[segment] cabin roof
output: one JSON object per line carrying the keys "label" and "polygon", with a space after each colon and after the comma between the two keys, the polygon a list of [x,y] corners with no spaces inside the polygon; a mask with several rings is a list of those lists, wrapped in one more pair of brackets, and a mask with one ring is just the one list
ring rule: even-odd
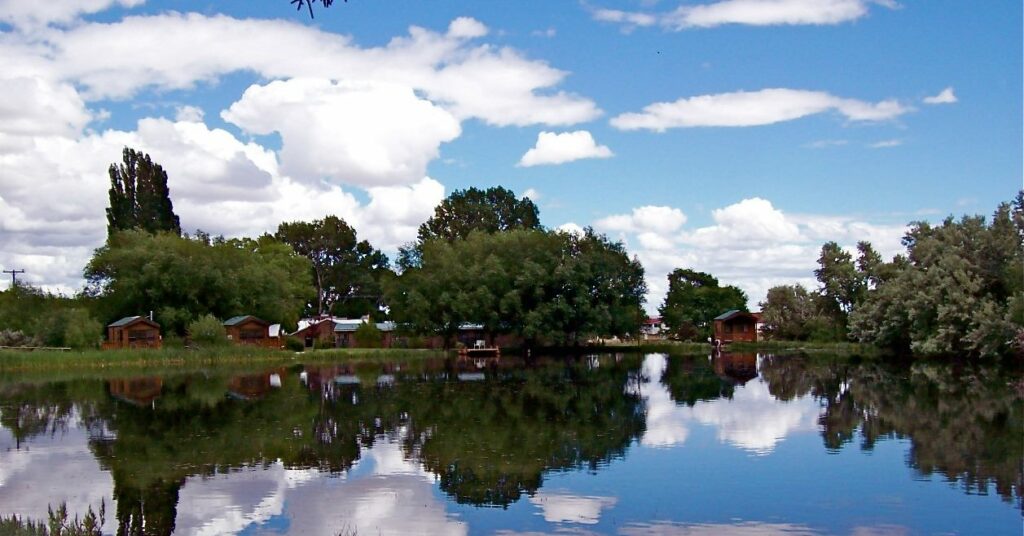
{"label": "cabin roof", "polygon": [[746,312],[734,309],[725,312],[713,319],[716,321],[724,321],[733,319],[737,317],[747,317],[759,323],[761,316],[759,312],[757,313]]}
{"label": "cabin roof", "polygon": [[250,315],[241,315],[230,318],[222,323],[226,326],[235,326],[247,321],[254,321],[264,325],[270,325],[269,323],[257,317]]}
{"label": "cabin roof", "polygon": [[123,327],[140,321],[148,324],[154,327],[159,327],[159,325],[145,317],[136,315],[122,318],[108,325],[108,327]]}

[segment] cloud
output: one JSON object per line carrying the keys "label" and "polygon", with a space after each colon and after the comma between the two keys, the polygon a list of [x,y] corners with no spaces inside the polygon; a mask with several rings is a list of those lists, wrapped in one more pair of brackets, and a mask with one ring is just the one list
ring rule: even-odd
{"label": "cloud", "polygon": [[952,87],[947,87],[938,94],[934,96],[924,97],[923,102],[927,104],[950,104],[958,102],[957,98]]}
{"label": "cloud", "polygon": [[818,149],[832,147],[844,146],[848,144],[848,140],[836,139],[831,140],[819,140],[805,144],[804,147],[809,148]]}
{"label": "cloud", "polygon": [[644,129],[662,132],[670,128],[693,127],[738,127],[759,126],[794,120],[811,115],[832,111],[836,111],[850,121],[861,122],[883,121],[895,118],[911,110],[895,100],[885,100],[875,103],[839,97],[824,92],[777,88],[749,92],[745,91],[689,97],[672,102],[659,102],[648,105],[640,113],[625,113],[611,119],[611,125],[622,130],[633,130]]}
{"label": "cloud", "polygon": [[365,187],[408,184],[424,178],[428,162],[438,157],[440,144],[457,138],[461,132],[459,121],[448,112],[427,100],[417,97],[411,88],[390,84],[355,82],[333,82],[323,79],[293,79],[249,87],[240,99],[222,114],[222,118],[253,134],[280,133],[282,140],[281,159],[284,173],[314,181],[326,178],[336,182]]}
{"label": "cloud", "polygon": [[529,199],[535,202],[542,198],[542,194],[537,190],[533,188],[529,188],[521,194],[521,198],[525,199]]}
{"label": "cloud", "polygon": [[769,200],[754,197],[711,211],[712,223],[694,228],[686,228],[683,212],[674,207],[641,207],[628,214],[616,214],[596,220],[593,225],[598,231],[616,233],[644,265],[648,287],[647,306],[652,310],[661,304],[667,290],[666,275],[676,268],[689,268],[714,274],[723,285],[736,285],[747,293],[749,306],[756,309],[772,285],[799,283],[813,289],[818,285],[813,275],[822,243],[833,240],[852,250],[859,240],[867,240],[887,259],[904,250],[901,241],[907,226],[871,222],[853,217],[787,213],[774,206]]}
{"label": "cloud", "polygon": [[901,139],[890,139],[876,142],[869,145],[870,148],[890,148],[897,147],[903,145],[904,141]]}
{"label": "cloud", "polygon": [[660,521],[649,523],[630,523],[620,529],[619,534],[623,536],[773,536],[820,536],[820,532],[802,524],[780,523],[773,523],[754,521],[740,521],[733,523],[681,523],[665,521]]}
{"label": "cloud", "polygon": [[659,13],[628,12],[609,9],[591,9],[594,20],[624,24],[628,32],[635,28],[659,25],[667,30],[678,31],[696,28],[710,28],[729,24],[759,26],[794,25],[834,25],[854,21],[868,15],[870,4],[878,4],[893,10],[899,7],[893,0],[720,0],[722,1],[693,5],[682,5],[672,11]]}
{"label": "cloud", "polygon": [[[489,34],[486,26],[473,18],[459,17],[440,32],[416,27],[378,47],[360,46],[348,37],[289,22],[174,13],[130,17],[112,22],[87,22],[77,17],[113,3],[85,3],[34,32],[6,31],[0,43],[0,55],[8,59],[0,81],[0,248],[4,268],[26,268],[25,281],[67,293],[81,286],[81,269],[105,237],[108,179],[106,170],[126,145],[147,152],[168,171],[171,195],[184,227],[229,236],[251,236],[274,230],[280,222],[321,218],[332,213],[344,218],[375,246],[390,251],[413,239],[417,228],[444,197],[444,186],[425,174],[443,144],[460,136],[462,121],[475,119],[490,125],[566,125],[591,120],[601,113],[592,101],[557,88],[567,73],[512,49],[478,42]],[[144,103],[149,93],[179,90],[202,92],[225,76],[240,71],[263,79],[238,96],[222,117],[247,134],[272,138],[240,139],[231,127],[214,129],[196,104],[177,102],[169,117],[142,117],[134,127],[96,130],[108,112],[89,108],[98,101],[136,99]]]}
{"label": "cloud", "polygon": [[41,6],[36,3],[19,0],[0,0],[0,22],[7,23],[22,30],[32,30],[48,24],[64,24],[72,22],[78,19],[80,15],[95,13],[108,9],[113,6],[118,5],[128,8],[143,4],[145,0],[61,0],[49,1],[45,6]]}
{"label": "cloud", "polygon": [[368,201],[362,202],[338,185],[300,181],[282,173],[276,153],[254,142],[242,142],[223,129],[211,128],[198,121],[173,121],[161,118],[145,118],[131,131],[109,130],[72,139],[56,136],[31,137],[31,147],[20,153],[0,154],[0,193],[0,251],[4,251],[4,269],[26,268],[25,281],[68,293],[80,287],[82,270],[94,248],[101,246],[106,235],[107,167],[118,160],[125,145],[147,152],[168,171],[171,198],[186,230],[202,229],[210,233],[231,236],[254,236],[273,230],[283,221],[310,220],[333,214],[343,218],[376,247],[390,251],[415,238],[417,226],[431,216],[434,206],[444,198],[444,186],[425,175],[410,184],[366,188]]}
{"label": "cloud", "polygon": [[583,130],[578,131],[561,133],[547,132],[539,132],[535,146],[523,155],[517,166],[524,167],[530,167],[540,165],[555,165],[588,158],[608,158],[614,155],[607,146],[597,145],[590,132]]}
{"label": "cloud", "polygon": [[231,73],[246,71],[267,79],[310,78],[395,84],[408,87],[462,119],[476,118],[495,126],[567,125],[594,119],[601,113],[590,99],[554,89],[569,74],[540,61],[528,59],[514,49],[475,43],[487,34],[486,25],[466,16],[455,19],[444,34],[413,26],[407,36],[395,37],[382,47],[359,47],[351,38],[300,24],[277,20],[237,19],[222,15],[165,13],[160,15],[129,17],[114,23],[84,23],[66,30],[52,29],[3,50],[5,57],[19,58],[7,67],[9,73],[46,73],[51,77],[81,86],[87,99],[126,99],[148,88],[163,90],[192,89]]}

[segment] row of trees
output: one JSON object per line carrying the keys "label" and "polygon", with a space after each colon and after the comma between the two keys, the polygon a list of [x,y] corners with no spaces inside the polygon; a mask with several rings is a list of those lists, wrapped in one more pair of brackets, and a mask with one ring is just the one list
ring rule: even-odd
{"label": "row of trees", "polygon": [[924,222],[914,222],[902,241],[907,251],[886,263],[867,241],[858,243],[856,259],[833,242],[824,244],[815,274],[821,286],[816,293],[798,286],[773,287],[762,305],[766,332],[779,339],[801,339],[833,336],[877,345],[897,352],[929,355],[991,356],[1024,351],[1024,190],[1010,203],[1001,203],[990,220],[980,216],[949,217],[936,227]]}

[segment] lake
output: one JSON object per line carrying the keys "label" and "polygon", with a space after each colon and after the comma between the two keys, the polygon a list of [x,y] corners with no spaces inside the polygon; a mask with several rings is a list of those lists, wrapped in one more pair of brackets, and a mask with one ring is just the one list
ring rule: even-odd
{"label": "lake", "polygon": [[0,383],[0,514],[46,519],[47,507],[65,501],[73,513],[106,504],[106,532],[126,534],[489,534],[746,535],[1021,534],[1024,407],[1020,372],[931,363],[897,366],[840,359],[742,354],[703,356],[604,354],[564,359],[448,360],[303,366],[223,372],[187,371],[175,375],[106,377],[98,373],[52,382],[6,376]]}

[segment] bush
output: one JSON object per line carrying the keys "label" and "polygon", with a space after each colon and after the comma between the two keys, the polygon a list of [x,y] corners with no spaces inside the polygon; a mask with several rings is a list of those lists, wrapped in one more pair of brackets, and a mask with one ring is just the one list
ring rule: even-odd
{"label": "bush", "polygon": [[297,338],[293,337],[288,337],[284,339],[284,345],[286,349],[296,352],[301,352],[305,350],[305,347],[303,342]]}
{"label": "bush", "polygon": [[190,339],[194,342],[209,345],[219,345],[226,344],[228,340],[226,331],[221,321],[211,314],[206,314],[190,322],[187,327],[187,331]]}
{"label": "bush", "polygon": [[354,336],[357,346],[363,348],[379,348],[383,346],[383,333],[378,329],[374,323],[370,322],[364,322],[355,331]]}
{"label": "bush", "polygon": [[0,330],[0,346],[13,346],[17,347],[26,346],[41,346],[42,344],[37,338],[27,335],[20,331],[16,330],[4,329],[6,330]]}
{"label": "bush", "polygon": [[97,348],[102,339],[103,325],[84,309],[76,308],[53,311],[42,323],[43,327],[41,337],[46,345],[56,347],[68,347],[79,349]]}

